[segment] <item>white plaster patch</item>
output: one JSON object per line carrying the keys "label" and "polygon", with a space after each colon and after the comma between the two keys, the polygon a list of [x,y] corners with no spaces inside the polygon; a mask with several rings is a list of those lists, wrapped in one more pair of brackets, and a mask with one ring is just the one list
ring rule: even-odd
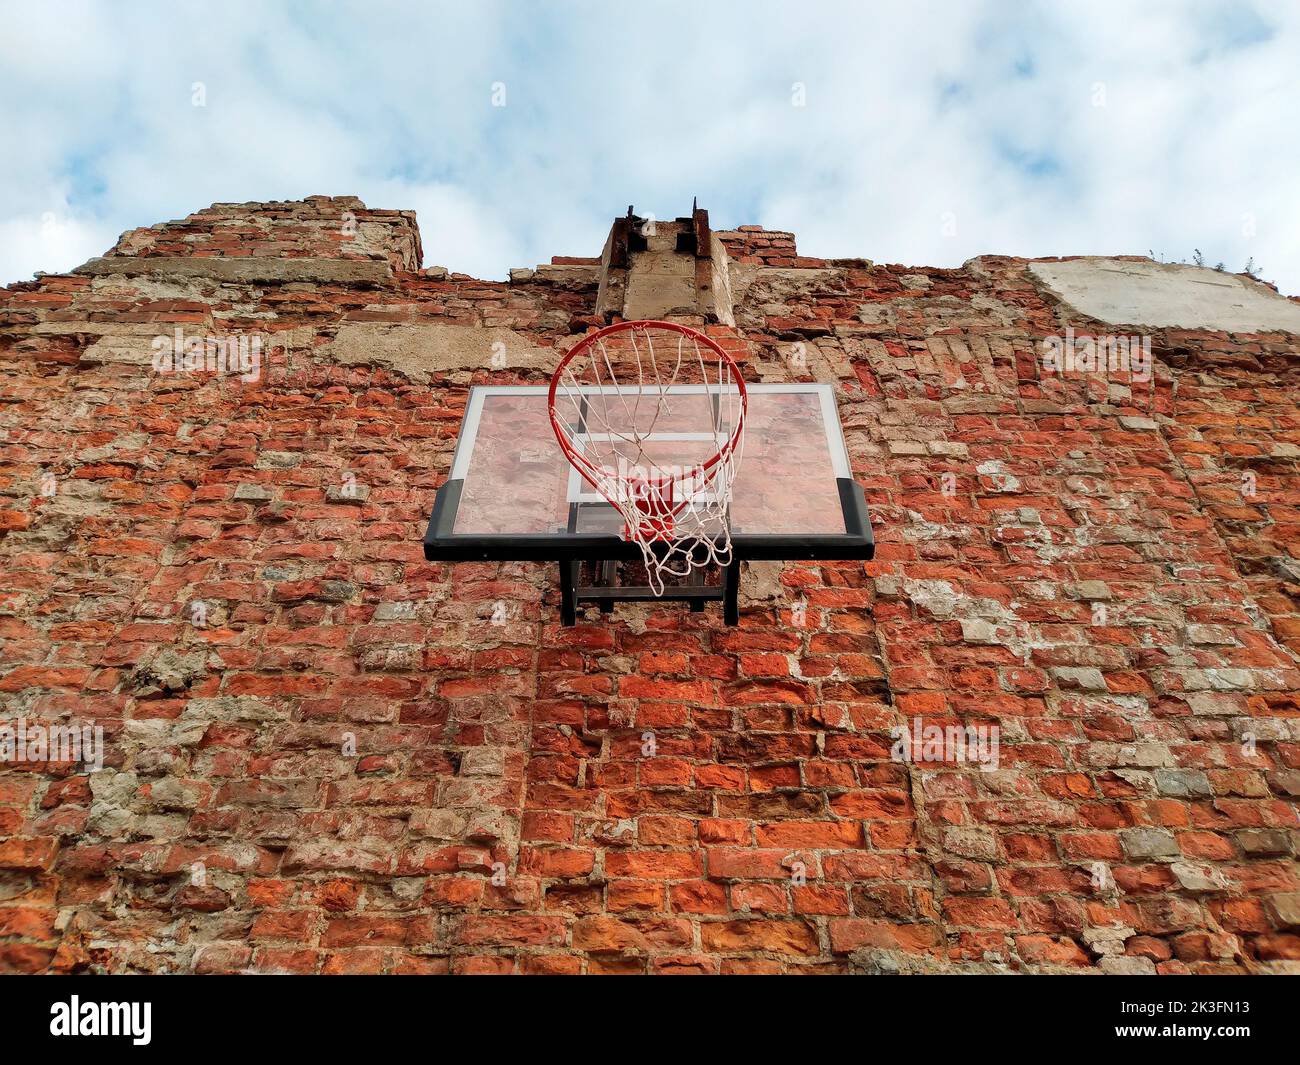
{"label": "white plaster patch", "polygon": [[1196,266],[1088,257],[1059,262],[1031,262],[1028,269],[1060,298],[1082,313],[1109,324],[1220,330],[1235,332],[1283,331],[1300,334],[1300,306],[1251,278]]}

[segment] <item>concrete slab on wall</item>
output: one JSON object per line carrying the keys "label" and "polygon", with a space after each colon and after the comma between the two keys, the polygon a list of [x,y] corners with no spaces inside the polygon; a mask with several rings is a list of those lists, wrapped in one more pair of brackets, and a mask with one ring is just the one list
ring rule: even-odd
{"label": "concrete slab on wall", "polygon": [[1054,262],[1031,262],[1028,269],[1061,299],[1083,314],[1111,324],[1250,332],[1283,331],[1300,334],[1300,305],[1247,277],[1194,266],[1090,257]]}

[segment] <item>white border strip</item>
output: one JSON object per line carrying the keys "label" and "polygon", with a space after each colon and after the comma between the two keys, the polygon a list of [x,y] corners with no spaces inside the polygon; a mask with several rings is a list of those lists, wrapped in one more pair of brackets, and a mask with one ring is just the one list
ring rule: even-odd
{"label": "white border strip", "polygon": [[489,393],[497,390],[489,387],[476,386],[471,389],[449,476],[451,480],[464,479],[468,470],[479,427],[484,400]]}
{"label": "white border strip", "polygon": [[822,414],[828,449],[833,469],[837,478],[851,478],[851,469],[845,441],[836,403],[831,386],[820,386]]}
{"label": "white border strip", "polygon": [[[746,390],[750,393],[807,393],[831,391],[831,385],[822,383],[746,383]],[[532,393],[546,396],[550,387],[545,385],[473,385],[470,393],[515,395]],[[613,394],[658,391],[654,386],[605,386],[587,385],[576,388],[565,388],[566,392],[580,391],[584,394]],[[710,393],[721,393],[718,385],[689,384],[665,386],[668,392],[685,394]],[[738,388],[728,385],[722,391],[736,393]]]}

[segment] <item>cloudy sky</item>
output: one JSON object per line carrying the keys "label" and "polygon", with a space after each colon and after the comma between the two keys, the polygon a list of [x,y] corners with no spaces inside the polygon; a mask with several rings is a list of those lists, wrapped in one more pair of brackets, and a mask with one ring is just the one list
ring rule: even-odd
{"label": "cloudy sky", "polygon": [[598,254],[610,221],[633,202],[640,213],[673,218],[699,197],[717,229],[748,223],[796,231],[803,253],[922,265],[956,265],[972,255],[1147,254],[1242,268],[1249,257],[1286,293],[1300,293],[1300,4],[1069,0],[909,3],[723,0],[676,3],[309,2],[0,0],[0,284],[72,267],[109,248],[124,229],[183,216],[214,201],[289,199],[314,194],[359,194],[369,205],[418,211],[427,262],[493,279],[556,254]]}

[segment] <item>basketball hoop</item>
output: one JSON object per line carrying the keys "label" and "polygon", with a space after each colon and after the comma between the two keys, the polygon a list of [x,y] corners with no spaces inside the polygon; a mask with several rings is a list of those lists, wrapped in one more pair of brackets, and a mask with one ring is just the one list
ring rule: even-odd
{"label": "basketball hoop", "polygon": [[742,447],[748,393],[736,362],[719,344],[694,328],[662,321],[628,321],[606,327],[582,339],[562,360],[552,376],[548,397],[550,421],[563,453],[582,478],[602,495],[624,518],[622,539],[639,544],[654,595],[663,595],[665,577],[686,577],[696,570],[733,561],[728,511]]}

